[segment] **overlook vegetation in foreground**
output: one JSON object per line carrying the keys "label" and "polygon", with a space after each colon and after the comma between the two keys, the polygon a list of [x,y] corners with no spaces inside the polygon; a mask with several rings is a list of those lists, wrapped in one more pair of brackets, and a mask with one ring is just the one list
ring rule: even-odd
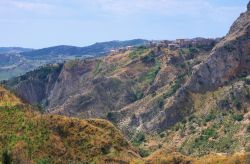
{"label": "overlook vegetation in foreground", "polygon": [[31,112],[28,107],[20,106],[14,106],[12,107],[1,107],[0,110],[0,152],[2,155],[2,161],[8,157],[15,163],[19,162],[24,163],[34,162],[39,164],[42,163],[62,163],[89,162],[106,163],[114,161],[131,161],[136,158],[139,158],[135,151],[117,129],[109,122],[102,120],[82,120],[60,116],[48,115],[43,115]]}
{"label": "overlook vegetation in foreground", "polygon": [[[0,163],[34,163],[38,164],[67,163],[75,163],[79,162],[84,163],[135,163],[142,164],[147,163],[151,164],[158,163],[189,163],[194,164],[199,163],[204,160],[208,163],[236,163],[234,162],[247,163],[250,159],[250,155],[244,153],[240,153],[229,156],[214,154],[197,158],[185,156],[178,153],[173,153],[173,150],[166,149],[164,145],[162,146],[158,145],[158,149],[151,151],[145,149],[145,143],[150,140],[149,136],[141,132],[137,133],[133,139],[131,145],[112,124],[105,120],[95,119],[85,120],[54,115],[40,114],[36,108],[24,104],[15,96],[0,86],[2,96],[0,99],[1,103],[0,108]],[[209,128],[202,133],[211,137],[215,135],[215,130]],[[213,116],[209,116],[208,123],[217,118]],[[188,120],[193,122],[196,118],[194,117]],[[183,128],[179,125],[178,131]],[[159,135],[164,138],[166,135]],[[168,133],[167,136],[172,137]],[[215,113],[210,114],[215,116]],[[229,126],[228,128],[233,128]]]}
{"label": "overlook vegetation in foreground", "polygon": [[[171,153],[171,151],[160,149],[148,157],[143,159],[139,156],[149,156],[148,152],[140,148],[138,153],[135,147],[134,149],[130,144],[112,124],[103,120],[83,120],[52,115],[41,115],[37,113],[31,112],[28,106],[14,106],[10,107],[0,107],[0,117],[1,121],[0,128],[0,145],[1,161],[3,162],[7,160],[16,163],[34,163],[38,164],[61,163],[72,163],[83,162],[100,163],[137,163],[141,164],[146,163],[188,163],[197,164],[205,160],[205,163],[213,163],[217,162],[226,164],[231,163],[247,163],[250,159],[250,155],[242,153],[239,153],[231,156],[217,155],[217,154],[205,156],[200,158],[194,158],[182,155],[178,153]],[[138,134],[134,141],[134,146],[137,146],[141,144],[145,141],[145,136],[142,134]],[[213,135],[213,132],[205,132],[206,134]]]}

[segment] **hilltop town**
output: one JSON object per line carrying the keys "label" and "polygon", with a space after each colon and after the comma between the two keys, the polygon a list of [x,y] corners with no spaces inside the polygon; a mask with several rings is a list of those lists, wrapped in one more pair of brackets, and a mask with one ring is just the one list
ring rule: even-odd
{"label": "hilltop town", "polygon": [[[209,38],[203,38],[199,37],[197,38],[189,39],[185,39],[167,40],[154,40],[150,41],[146,44],[144,46],[148,48],[158,47],[159,48],[167,48],[171,50],[174,50],[182,48],[196,47],[198,48],[202,47],[204,48],[208,48],[208,49],[212,47],[222,39],[220,38],[213,39]],[[110,52],[111,54],[122,53],[123,53],[128,50],[132,50],[136,48],[135,46],[126,46],[128,47],[124,47],[116,49],[111,49]]]}

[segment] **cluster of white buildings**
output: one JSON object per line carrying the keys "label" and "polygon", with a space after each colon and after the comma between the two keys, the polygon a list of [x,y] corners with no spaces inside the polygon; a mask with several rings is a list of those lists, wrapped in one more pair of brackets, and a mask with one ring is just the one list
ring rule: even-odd
{"label": "cluster of white buildings", "polygon": [[[151,41],[145,46],[148,47],[160,47],[167,48],[173,50],[181,48],[197,47],[208,46],[212,46],[216,43],[219,42],[220,38],[215,39],[205,38],[195,38],[191,39],[177,39],[173,41],[167,40],[155,41]],[[131,50],[135,48],[134,46],[127,46],[127,47],[115,49],[110,50],[110,53],[113,54],[122,53],[128,51],[126,50]]]}
{"label": "cluster of white buildings", "polygon": [[127,47],[115,49],[111,49],[110,52],[112,54],[121,53],[125,52],[129,50],[131,50],[135,47],[133,46],[127,46]]}
{"label": "cluster of white buildings", "polygon": [[211,46],[215,44],[215,43],[219,41],[219,37],[218,39],[202,38],[196,38],[192,39],[177,39],[173,41],[166,40],[160,41],[151,41],[149,44],[150,47],[155,47],[155,46],[168,48],[171,49],[185,48],[192,47],[207,46]]}

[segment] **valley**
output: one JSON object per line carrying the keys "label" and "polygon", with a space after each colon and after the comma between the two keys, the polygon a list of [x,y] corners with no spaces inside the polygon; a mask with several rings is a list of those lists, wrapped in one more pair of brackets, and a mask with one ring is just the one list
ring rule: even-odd
{"label": "valley", "polygon": [[[94,49],[66,46],[20,52],[13,56],[3,55],[4,62],[0,62],[3,70],[14,69],[18,62],[28,60],[41,62],[39,66],[29,66],[32,70],[22,75],[1,81],[0,94],[0,151],[2,160],[17,163],[120,163],[126,163],[153,164],[157,163],[192,164],[200,163],[209,164],[217,163],[228,164],[250,164],[250,20],[250,2],[246,12],[242,13],[233,24],[225,37],[217,39],[209,39],[201,38],[153,41],[137,40],[125,42],[112,42],[96,44]],[[28,64],[18,64],[19,68]]]}
{"label": "valley", "polygon": [[89,46],[83,47],[68,46],[64,45],[45,48],[39,49],[33,49],[14,47],[0,47],[0,59],[1,57],[0,66],[0,80],[7,80],[14,77],[22,75],[28,72],[38,68],[43,65],[57,63],[62,63],[68,60],[78,59],[91,58],[105,55],[114,49],[125,48],[128,46],[137,46],[144,45],[149,41],[140,39],[133,39],[135,40],[121,41],[114,41],[98,43]]}

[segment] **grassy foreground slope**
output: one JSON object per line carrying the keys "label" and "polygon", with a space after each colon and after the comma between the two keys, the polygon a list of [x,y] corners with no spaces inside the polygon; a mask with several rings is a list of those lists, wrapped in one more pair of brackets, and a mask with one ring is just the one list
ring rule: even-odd
{"label": "grassy foreground slope", "polygon": [[142,164],[147,163],[151,164],[158,163],[187,163],[194,164],[204,162],[213,164],[211,163],[249,163],[250,155],[246,153],[237,153],[230,156],[219,154],[212,154],[198,158],[185,156],[179,153],[175,153],[173,148],[171,148],[171,152],[164,147],[156,151],[146,158],[142,158],[137,154],[137,149],[132,147],[131,145],[113,125],[107,121],[99,119],[93,119],[85,120],[54,115],[42,115],[33,108],[31,106],[23,104],[19,99],[3,88],[1,86],[0,88],[2,95],[0,101],[1,102],[0,109],[0,163],[6,163],[10,162],[15,163],[35,163],[39,164],[60,163],[135,163]]}
{"label": "grassy foreground slope", "polygon": [[11,96],[16,103],[1,104],[0,111],[0,150],[2,161],[11,161],[15,163],[66,163],[87,162],[108,163],[113,162],[118,163],[131,161],[140,158],[124,137],[121,134],[112,124],[104,120],[82,120],[74,118],[69,118],[61,116],[51,115],[42,115],[31,110],[29,106],[21,104],[16,97],[10,94],[5,89],[1,88],[1,89],[5,94],[1,101],[2,102],[11,100],[9,98]]}
{"label": "grassy foreground slope", "polygon": [[16,105],[21,104],[21,100],[2,87],[0,85],[0,106],[12,106]]}

